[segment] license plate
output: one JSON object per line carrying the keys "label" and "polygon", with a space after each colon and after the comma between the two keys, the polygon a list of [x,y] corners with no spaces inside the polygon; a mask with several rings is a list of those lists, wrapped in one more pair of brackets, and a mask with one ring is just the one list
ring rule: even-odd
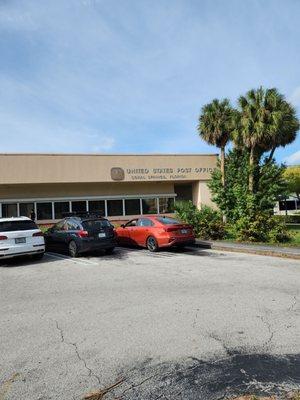
{"label": "license plate", "polygon": [[100,238],[106,237],[106,233],[99,233],[98,236]]}
{"label": "license plate", "polygon": [[182,229],[181,232],[183,234],[187,234],[188,232],[188,230],[184,229]]}
{"label": "license plate", "polygon": [[17,244],[26,243],[26,238],[24,237],[20,238],[15,238],[15,243]]}

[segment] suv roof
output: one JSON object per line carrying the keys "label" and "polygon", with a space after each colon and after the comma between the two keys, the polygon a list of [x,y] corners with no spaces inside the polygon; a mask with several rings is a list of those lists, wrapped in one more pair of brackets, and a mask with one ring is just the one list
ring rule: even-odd
{"label": "suv roof", "polygon": [[24,221],[28,220],[31,221],[31,219],[27,217],[11,217],[7,218],[0,218],[0,222],[4,222],[19,221]]}
{"label": "suv roof", "polygon": [[73,218],[82,219],[86,219],[91,218],[89,219],[94,219],[96,218],[101,219],[105,218],[103,216],[97,213],[81,212],[66,212],[68,213],[64,213],[63,216],[65,218]]}

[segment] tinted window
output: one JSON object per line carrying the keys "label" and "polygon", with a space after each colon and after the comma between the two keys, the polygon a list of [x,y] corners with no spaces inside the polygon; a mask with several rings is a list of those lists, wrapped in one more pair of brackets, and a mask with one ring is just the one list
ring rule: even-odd
{"label": "tinted window", "polygon": [[0,231],[3,232],[16,231],[20,231],[29,230],[38,229],[37,225],[32,221],[9,221],[5,222],[0,222]]}
{"label": "tinted window", "polygon": [[181,222],[173,218],[163,217],[157,217],[156,219],[160,222],[164,224],[165,225],[182,224]]}
{"label": "tinted window", "polygon": [[157,214],[157,202],[155,198],[151,198],[153,199],[142,199],[142,206],[143,214]]}
{"label": "tinted window", "polygon": [[94,213],[98,214],[102,216],[105,216],[105,202],[104,200],[101,200],[97,201],[89,201],[89,211],[90,213]]}
{"label": "tinted window", "polygon": [[31,212],[34,208],[34,204],[32,203],[20,203],[19,206],[20,212],[20,216],[30,217],[31,213]]}
{"label": "tinted window", "polygon": [[17,204],[2,204],[2,217],[5,218],[13,217],[17,217]]}
{"label": "tinted window", "polygon": [[105,228],[112,227],[112,226],[108,220],[102,219],[104,220],[91,220],[83,221],[82,224],[83,228],[87,230],[97,230]]}
{"label": "tinted window", "polygon": [[125,214],[128,215],[138,215],[141,213],[140,208],[140,200],[138,199],[126,199],[125,202]]}
{"label": "tinted window", "polygon": [[40,220],[45,220],[52,219],[52,203],[37,203],[37,219]]}
{"label": "tinted window", "polygon": [[152,226],[155,224],[149,219],[143,218],[145,219],[139,219],[139,220],[137,224],[139,226]]}
{"label": "tinted window", "polygon": [[80,223],[78,221],[74,220],[68,220],[67,222],[67,226],[68,230],[80,230],[81,228]]}
{"label": "tinted window", "polygon": [[123,214],[123,201],[121,200],[108,200],[107,203],[108,212],[108,216],[122,216]]}
{"label": "tinted window", "polygon": [[54,203],[55,213],[55,219],[60,219],[64,217],[64,213],[69,212],[69,202],[56,202]]}
{"label": "tinted window", "polygon": [[159,209],[160,213],[173,213],[174,211],[174,198],[160,198],[159,201]]}

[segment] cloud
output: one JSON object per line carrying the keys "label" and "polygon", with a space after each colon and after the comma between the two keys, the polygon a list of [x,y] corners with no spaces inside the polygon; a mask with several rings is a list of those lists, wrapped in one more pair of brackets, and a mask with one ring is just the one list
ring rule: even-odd
{"label": "cloud", "polygon": [[284,158],[284,161],[289,165],[297,165],[299,164],[300,166],[300,150],[298,151],[297,151],[289,156]]}

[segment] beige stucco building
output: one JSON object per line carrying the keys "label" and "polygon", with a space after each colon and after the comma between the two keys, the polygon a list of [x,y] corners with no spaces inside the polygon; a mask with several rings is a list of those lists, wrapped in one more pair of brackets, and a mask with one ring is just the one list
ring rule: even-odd
{"label": "beige stucco building", "polygon": [[211,205],[211,198],[207,183],[217,163],[217,154],[181,154],[130,155],[58,154],[0,154],[0,217],[29,215],[31,210],[35,210],[39,222],[48,222],[60,219],[66,212],[75,211],[83,211],[98,212],[112,219],[128,219],[135,215],[146,214],[167,213],[171,212],[175,200],[191,200],[199,207],[203,204]]}

